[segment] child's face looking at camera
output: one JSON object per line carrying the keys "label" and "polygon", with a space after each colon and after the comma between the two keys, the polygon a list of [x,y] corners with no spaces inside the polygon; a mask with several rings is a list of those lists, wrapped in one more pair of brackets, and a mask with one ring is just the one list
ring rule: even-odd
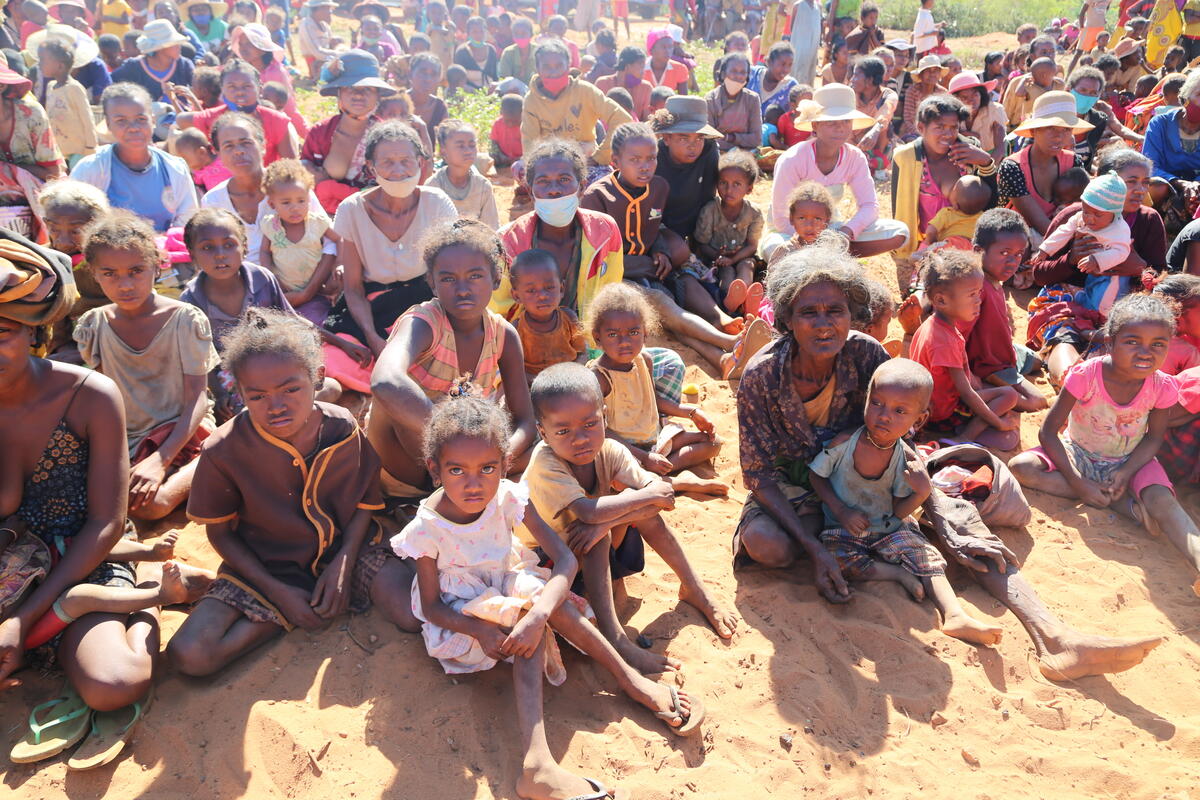
{"label": "child's face looking at camera", "polygon": [[692,164],[700,157],[705,145],[705,137],[700,134],[686,133],[666,133],[662,137],[671,159],[678,164]]}
{"label": "child's face looking at camera", "polygon": [[981,251],[982,266],[985,274],[991,280],[1002,283],[1012,277],[1020,267],[1028,248],[1028,238],[1021,232],[1008,232],[999,234],[989,246]]}
{"label": "child's face looking at camera", "polygon": [[1129,378],[1146,379],[1159,369],[1166,357],[1172,333],[1168,327],[1158,322],[1147,321],[1126,323],[1115,334],[1109,345],[1109,352],[1112,364],[1118,373]]}
{"label": "child's face looking at camera", "polygon": [[751,190],[751,185],[746,173],[742,169],[728,168],[719,172],[717,190],[719,195],[726,204],[733,205],[742,201]]}
{"label": "child's face looking at camera", "polygon": [[602,405],[596,403],[587,395],[569,395],[546,401],[542,404],[540,418],[537,424],[539,434],[555,454],[569,463],[582,466],[594,462],[604,442],[606,431]]}
{"label": "child's face looking at camera", "polygon": [[795,205],[790,216],[790,221],[799,239],[806,244],[811,244],[816,241],[820,234],[828,228],[831,218],[828,207],[820,203],[809,201],[803,201]]}
{"label": "child's face looking at camera", "polygon": [[477,141],[474,133],[460,132],[448,135],[441,147],[443,157],[448,165],[457,168],[469,168],[474,162],[477,155]]}
{"label": "child's face looking at camera", "polygon": [[210,224],[201,226],[195,231],[194,240],[188,245],[188,251],[195,266],[204,272],[209,279],[219,281],[237,279],[245,256],[245,245],[232,226],[223,224]]}
{"label": "child's face looking at camera", "polygon": [[603,352],[608,361],[618,365],[631,364],[641,354],[644,344],[644,321],[639,313],[631,311],[609,311],[597,321],[595,335],[597,345]]}
{"label": "child's face looking at camera", "polygon": [[308,422],[314,408],[316,383],[304,364],[295,359],[272,354],[260,354],[245,358],[234,376],[247,411],[254,423],[261,429],[280,439],[290,442],[300,437],[308,426]]}
{"label": "child's face looking at camera", "polygon": [[974,275],[960,278],[933,290],[930,295],[933,308],[944,317],[953,321],[971,321],[978,317],[981,305],[983,277],[982,271]]}
{"label": "child's face looking at camera", "polygon": [[435,482],[440,483],[447,499],[462,513],[473,518],[483,512],[498,490],[499,484],[505,473],[504,456],[497,446],[486,438],[471,436],[459,436],[444,443],[435,459],[427,460],[427,467]]}
{"label": "child's face looking at camera", "polygon": [[864,414],[864,424],[873,442],[882,448],[892,445],[921,423],[927,409],[929,397],[925,393],[911,387],[877,382],[870,389]]}
{"label": "child's face looking at camera", "polygon": [[498,283],[491,262],[486,255],[471,247],[456,245],[444,249],[438,254],[428,274],[435,294],[447,315],[461,319],[481,318]]}
{"label": "child's face looking at camera", "polygon": [[145,254],[138,249],[117,249],[106,247],[96,252],[89,266],[104,295],[122,311],[134,311],[143,307],[152,294],[159,264],[149,262]]}
{"label": "child's face looking at camera", "polygon": [[619,153],[614,154],[614,165],[622,182],[632,187],[643,187],[648,185],[655,175],[657,163],[657,144],[653,139],[639,138],[624,142]]}
{"label": "child's face looking at camera", "polygon": [[270,206],[276,213],[281,221],[287,224],[301,224],[306,221],[309,211],[310,198],[308,189],[297,182],[289,181],[274,183],[268,193],[267,199]]}
{"label": "child's face looking at camera", "polygon": [[88,210],[65,207],[45,212],[44,218],[50,239],[50,244],[53,249],[68,255],[74,255],[81,252],[83,241],[83,230],[94,219]]}
{"label": "child's face looking at camera", "polygon": [[536,321],[543,322],[549,320],[561,304],[563,296],[563,284],[556,265],[548,260],[537,264],[523,266],[518,275],[512,282],[512,291],[514,298],[524,309],[527,316]]}

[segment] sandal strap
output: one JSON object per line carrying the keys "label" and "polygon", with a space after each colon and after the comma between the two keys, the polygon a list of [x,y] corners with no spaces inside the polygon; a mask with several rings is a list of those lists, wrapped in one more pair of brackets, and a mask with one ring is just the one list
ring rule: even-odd
{"label": "sandal strap", "polygon": [[37,721],[37,716],[39,712],[71,700],[72,696],[64,695],[34,706],[30,713],[29,720],[29,727],[34,736],[34,744],[41,744],[41,734],[51,728],[79,717],[92,710],[85,705],[80,708],[57,717],[43,723]]}

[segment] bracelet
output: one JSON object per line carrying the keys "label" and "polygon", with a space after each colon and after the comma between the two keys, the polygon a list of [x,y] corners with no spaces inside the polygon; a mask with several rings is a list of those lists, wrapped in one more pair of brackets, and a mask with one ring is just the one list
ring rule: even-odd
{"label": "bracelet", "polygon": [[693,407],[693,409],[689,412],[688,417],[690,419],[694,420],[694,414],[700,410],[699,407]]}

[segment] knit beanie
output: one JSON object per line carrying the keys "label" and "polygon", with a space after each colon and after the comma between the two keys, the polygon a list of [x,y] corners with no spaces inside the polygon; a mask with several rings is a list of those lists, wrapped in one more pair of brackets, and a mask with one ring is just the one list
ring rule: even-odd
{"label": "knit beanie", "polygon": [[1115,173],[1107,173],[1091,180],[1081,195],[1082,202],[1100,211],[1119,214],[1123,211],[1127,190],[1125,182]]}

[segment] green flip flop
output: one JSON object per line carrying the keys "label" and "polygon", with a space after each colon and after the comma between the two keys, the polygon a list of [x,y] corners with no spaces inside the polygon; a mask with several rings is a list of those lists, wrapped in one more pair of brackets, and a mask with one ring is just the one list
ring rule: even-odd
{"label": "green flip flop", "polygon": [[150,705],[152,694],[148,694],[142,701],[112,711],[96,712],[92,717],[90,734],[67,762],[68,769],[74,771],[88,770],[100,767],[109,763],[119,756],[132,736],[137,725]]}
{"label": "green flip flop", "polygon": [[68,684],[59,697],[35,706],[29,715],[29,729],[21,740],[15,744],[10,752],[10,761],[18,764],[38,762],[53,757],[80,741],[88,732],[92,711]]}

